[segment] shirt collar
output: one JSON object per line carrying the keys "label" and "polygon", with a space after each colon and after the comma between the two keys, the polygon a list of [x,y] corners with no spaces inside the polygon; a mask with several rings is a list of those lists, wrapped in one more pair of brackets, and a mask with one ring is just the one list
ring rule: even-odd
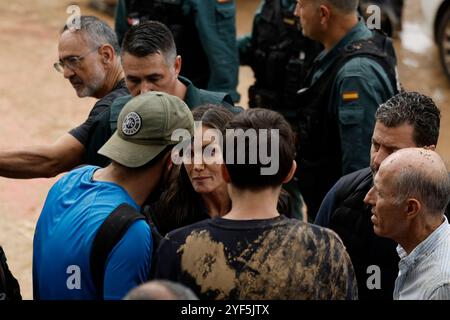
{"label": "shirt collar", "polygon": [[444,216],[444,222],[431,234],[423,241],[419,245],[414,248],[412,252],[408,255],[406,251],[399,245],[397,247],[397,252],[401,260],[401,264],[408,266],[412,265],[416,263],[416,261],[423,260],[427,256],[431,254],[438,246],[441,241],[447,239],[449,235],[450,230],[450,226],[448,220],[446,216]]}
{"label": "shirt collar", "polygon": [[126,83],[125,78],[123,78],[119,80],[116,84],[116,85],[112,91],[113,91],[120,88],[127,88],[126,85]]}
{"label": "shirt collar", "polygon": [[200,104],[200,102],[198,98],[198,90],[190,80],[184,77],[180,76],[178,76],[178,80],[186,86],[186,92],[185,96],[184,101],[191,110],[191,106],[196,106]]}
{"label": "shirt collar", "polygon": [[192,82],[188,79],[182,76],[178,76],[178,81],[179,79],[181,83],[182,82],[186,87],[188,87],[192,85]]}

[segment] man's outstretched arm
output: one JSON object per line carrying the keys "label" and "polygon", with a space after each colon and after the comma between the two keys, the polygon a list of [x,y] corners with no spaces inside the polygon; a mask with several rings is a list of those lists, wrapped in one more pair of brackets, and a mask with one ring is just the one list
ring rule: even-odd
{"label": "man's outstretched arm", "polygon": [[39,145],[13,149],[0,149],[0,176],[11,178],[27,179],[32,178],[46,178],[53,177],[61,173],[69,170],[81,164],[85,151],[85,147],[75,138],[68,133],[61,137],[54,143],[50,145]]}

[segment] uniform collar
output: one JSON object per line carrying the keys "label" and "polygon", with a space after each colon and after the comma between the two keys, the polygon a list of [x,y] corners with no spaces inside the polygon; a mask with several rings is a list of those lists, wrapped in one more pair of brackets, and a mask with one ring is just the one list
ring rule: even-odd
{"label": "uniform collar", "polygon": [[359,18],[359,22],[335,45],[330,51],[322,51],[316,59],[325,63],[330,60],[330,61],[337,57],[342,49],[346,46],[353,42],[370,37],[370,32],[366,25],[365,26],[365,21],[361,18]]}
{"label": "uniform collar", "polygon": [[178,76],[178,80],[183,83],[186,87],[186,94],[184,100],[184,101],[191,110],[191,106],[196,106],[200,104],[198,91],[200,90],[188,79],[182,76]]}
{"label": "uniform collar", "polygon": [[339,57],[343,49],[350,44],[357,41],[369,39],[372,35],[372,33],[365,24],[364,20],[360,18],[358,23],[329,51],[323,51],[318,55],[313,64],[310,70],[311,79],[308,81],[310,85],[314,84],[320,77],[324,73],[328,70]]}

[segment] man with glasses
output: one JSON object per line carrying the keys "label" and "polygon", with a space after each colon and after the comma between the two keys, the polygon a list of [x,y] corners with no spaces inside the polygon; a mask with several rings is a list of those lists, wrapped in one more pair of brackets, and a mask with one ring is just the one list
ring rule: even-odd
{"label": "man with glasses", "polygon": [[85,122],[61,137],[54,143],[50,145],[38,145],[25,148],[5,150],[0,150],[0,176],[15,178],[25,178],[52,177],[86,162],[86,144],[92,131],[91,126],[95,119],[110,107],[113,101],[118,97],[128,94],[119,57],[119,47],[115,33],[107,24],[97,18],[83,15],[80,20],[80,29],[71,30],[66,26],[61,33],[58,46],[59,62],[54,64],[55,69],[63,74],[65,79],[69,80],[79,97],[93,97],[99,99],[94,106]]}

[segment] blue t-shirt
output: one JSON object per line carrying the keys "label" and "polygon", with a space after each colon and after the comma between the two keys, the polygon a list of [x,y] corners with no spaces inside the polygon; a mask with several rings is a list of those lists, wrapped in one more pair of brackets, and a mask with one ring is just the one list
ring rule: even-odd
{"label": "blue t-shirt", "polygon": [[[95,181],[91,178],[98,167],[86,166],[70,172],[60,179],[50,190],[36,228],[33,247],[33,286],[35,299],[97,299],[100,295],[93,282],[90,270],[90,254],[93,241],[100,226],[112,211],[120,204],[127,203],[139,211],[139,207],[122,186],[108,182]],[[133,223],[122,239],[111,252],[106,262],[103,298],[108,299],[122,299],[131,289],[147,280],[150,268],[152,249],[152,242],[150,228],[146,222],[140,220]]]}

